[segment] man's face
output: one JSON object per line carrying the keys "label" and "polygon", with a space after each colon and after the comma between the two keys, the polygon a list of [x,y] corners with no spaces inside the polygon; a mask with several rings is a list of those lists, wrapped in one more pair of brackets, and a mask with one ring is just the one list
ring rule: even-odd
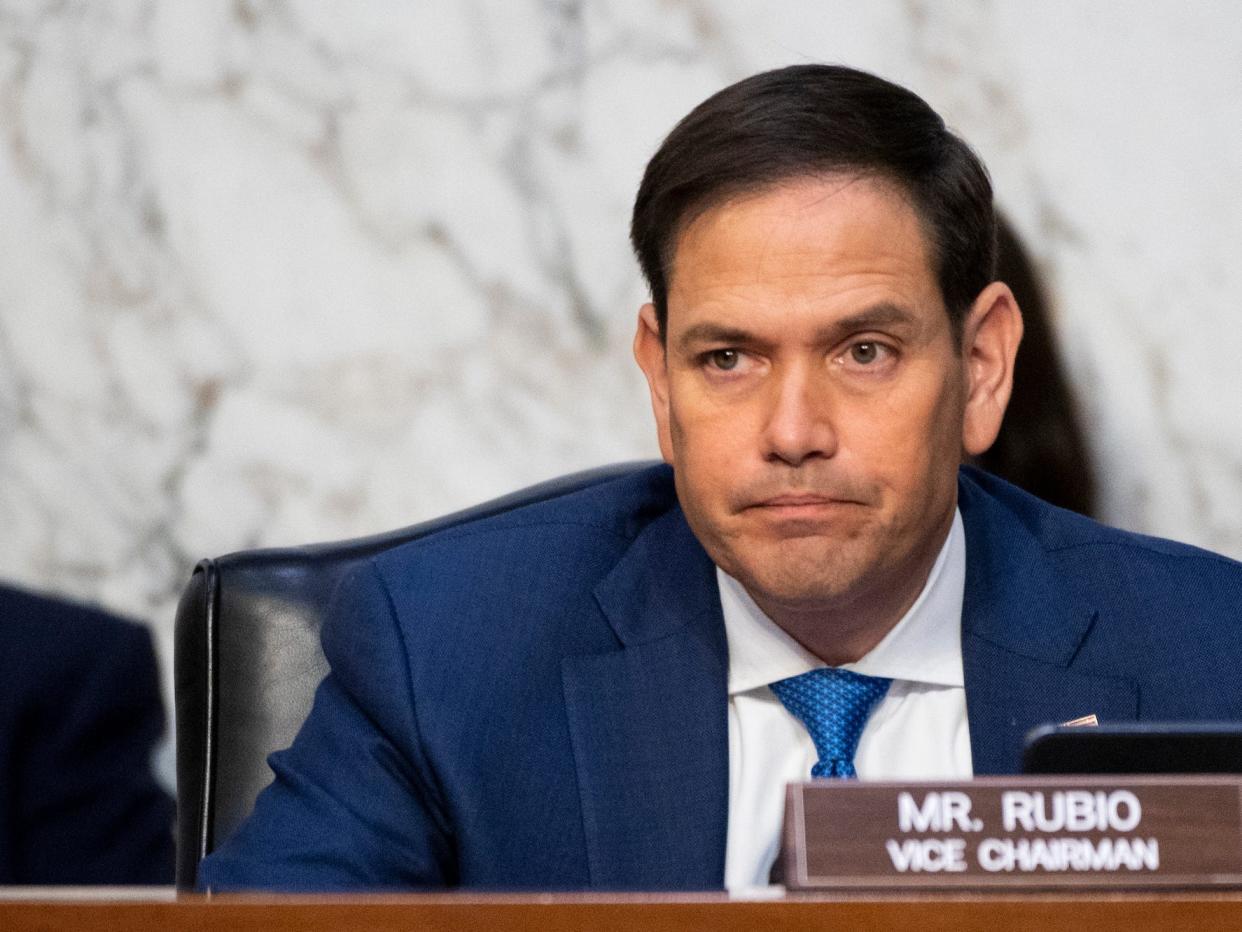
{"label": "man's face", "polygon": [[970,354],[958,351],[916,212],[895,188],[876,179],[836,176],[791,182],[714,208],[691,223],[677,241],[669,291],[666,342],[660,353],[650,305],[643,309],[635,350],[651,384],[663,455],[674,467],[679,498],[691,527],[717,565],[739,580],[771,616],[869,612],[881,604],[903,613],[919,592],[952,521],[970,382]]}

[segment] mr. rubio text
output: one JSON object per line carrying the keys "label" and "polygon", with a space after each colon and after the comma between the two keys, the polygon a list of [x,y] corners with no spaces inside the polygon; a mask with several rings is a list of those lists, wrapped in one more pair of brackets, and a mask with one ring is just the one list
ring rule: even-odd
{"label": "mr. rubio text", "polygon": [[[974,865],[986,872],[1085,871],[1153,871],[1159,869],[1159,846],[1156,838],[1067,836],[1063,833],[1126,833],[1134,831],[1142,820],[1142,807],[1137,795],[1127,790],[1102,791],[1072,790],[1050,792],[1017,790],[1000,793],[1000,829],[1010,837],[984,837],[971,846],[961,837],[912,837],[887,839],[886,848],[894,869],[900,872],[966,872]],[[988,829],[983,820],[972,813],[971,795],[961,791],[927,792],[919,802],[909,791],[898,794],[898,830],[903,833],[985,833]],[[1031,838],[1013,833],[1042,833]]]}

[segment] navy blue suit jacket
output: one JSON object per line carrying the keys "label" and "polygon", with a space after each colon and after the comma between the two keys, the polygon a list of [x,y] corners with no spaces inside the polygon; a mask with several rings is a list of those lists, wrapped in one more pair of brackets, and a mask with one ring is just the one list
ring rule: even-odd
{"label": "navy blue suit jacket", "polygon": [[[295,744],[271,759],[276,777],[241,830],[202,865],[202,881],[216,889],[255,886],[301,889],[459,885],[510,888],[712,889],[723,884],[728,803],[727,650],[714,567],[683,518],[667,467],[658,467],[555,500],[453,528],[386,553],[344,584],[323,635],[331,671]],[[1016,771],[1024,734],[1034,726],[1095,713],[1102,722],[1242,718],[1242,565],[1198,549],[1117,531],[1049,506],[986,474],[963,470],[959,500],[966,531],[967,568],[962,640],[973,764],[978,775]]]}
{"label": "navy blue suit jacket", "polygon": [[153,776],[151,757],[165,725],[156,663],[149,634],[144,627],[84,606],[0,586],[0,884],[170,884],[173,879],[173,803]]}

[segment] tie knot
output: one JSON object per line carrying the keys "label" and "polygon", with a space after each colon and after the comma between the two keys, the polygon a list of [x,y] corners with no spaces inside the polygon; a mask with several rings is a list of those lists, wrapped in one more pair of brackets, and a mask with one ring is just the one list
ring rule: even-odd
{"label": "tie knot", "polygon": [[853,760],[862,731],[873,708],[886,693],[891,683],[891,679],[868,676],[836,668],[821,668],[773,683],[769,687],[791,714],[801,721],[811,736],[819,757],[810,774],[815,777],[856,777]]}

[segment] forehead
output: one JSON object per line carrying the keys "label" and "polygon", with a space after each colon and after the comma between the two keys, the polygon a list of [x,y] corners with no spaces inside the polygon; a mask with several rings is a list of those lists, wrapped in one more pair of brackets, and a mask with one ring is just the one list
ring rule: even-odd
{"label": "forehead", "polygon": [[696,217],[677,239],[669,290],[669,331],[679,330],[707,312],[745,314],[749,321],[774,316],[785,325],[801,317],[821,318],[851,313],[876,304],[895,305],[926,313],[944,313],[923,225],[908,198],[895,184],[869,176],[831,176],[800,179],[726,202]]}

